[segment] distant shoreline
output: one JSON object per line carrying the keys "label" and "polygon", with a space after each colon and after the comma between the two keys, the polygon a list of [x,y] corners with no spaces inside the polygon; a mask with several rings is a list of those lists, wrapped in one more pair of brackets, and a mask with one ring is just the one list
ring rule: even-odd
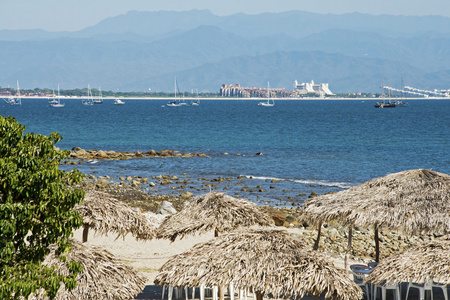
{"label": "distant shoreline", "polygon": [[[271,98],[275,100],[298,101],[302,101],[306,100],[309,101],[314,100],[318,101],[329,100],[346,100],[369,101],[382,101],[383,98],[357,97],[359,98],[339,97],[328,97],[324,98],[310,97],[306,97],[302,98]],[[200,101],[205,100],[211,101],[212,100],[222,100],[233,101],[237,100],[256,101],[262,101],[268,99],[264,97],[257,98],[257,97],[248,98],[234,97],[208,97],[202,98],[190,97],[186,97],[182,100],[191,101],[199,99]],[[117,98],[124,100],[163,100],[170,101],[174,99],[173,97],[103,97],[103,100],[113,100]],[[410,101],[415,100],[450,100],[450,97],[430,97],[398,98],[394,97],[390,100],[400,100],[402,99]],[[72,96],[61,96],[60,98],[67,100],[75,100],[86,99],[86,97]],[[53,97],[33,96],[22,96],[21,99],[49,99]],[[389,100],[385,98],[384,100]]]}

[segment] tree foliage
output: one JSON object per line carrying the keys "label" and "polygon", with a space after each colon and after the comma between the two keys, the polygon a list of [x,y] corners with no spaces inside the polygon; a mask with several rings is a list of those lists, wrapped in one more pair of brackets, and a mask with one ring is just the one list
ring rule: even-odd
{"label": "tree foliage", "polygon": [[76,285],[76,275],[82,269],[79,264],[72,262],[66,262],[71,272],[68,276],[58,275],[56,270],[41,264],[45,257],[49,252],[49,245],[57,244],[57,254],[64,260],[63,252],[70,250],[69,238],[73,235],[73,229],[79,228],[82,223],[82,217],[72,208],[84,198],[84,191],[66,188],[70,185],[80,182],[82,178],[82,173],[76,170],[66,172],[58,169],[60,161],[68,156],[68,151],[58,151],[54,145],[63,138],[57,133],[51,133],[49,137],[32,133],[25,133],[25,126],[21,125],[12,117],[5,118],[0,116],[0,293],[0,299],[18,298],[20,296],[27,296],[42,287],[52,299],[58,290],[62,281],[68,289],[73,289]]}

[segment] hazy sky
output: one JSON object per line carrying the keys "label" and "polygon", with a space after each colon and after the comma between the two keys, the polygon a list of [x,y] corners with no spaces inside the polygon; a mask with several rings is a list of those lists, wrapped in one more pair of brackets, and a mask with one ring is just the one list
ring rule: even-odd
{"label": "hazy sky", "polygon": [[130,10],[147,11],[156,11],[163,10],[182,11],[194,9],[207,9],[218,15],[229,15],[241,12],[249,14],[256,14],[266,12],[280,12],[292,10],[300,10],[321,13],[331,13],[340,14],[352,12],[359,12],[377,15],[381,14],[402,15],[438,15],[450,17],[450,0],[224,0],[220,1],[212,0],[0,0],[0,29],[44,29],[50,31],[76,31],[95,24],[108,17],[123,14]]}

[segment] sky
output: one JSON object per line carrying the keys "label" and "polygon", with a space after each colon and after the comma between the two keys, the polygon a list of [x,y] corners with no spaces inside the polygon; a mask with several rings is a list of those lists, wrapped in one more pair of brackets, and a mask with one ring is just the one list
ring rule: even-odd
{"label": "sky", "polygon": [[219,16],[230,15],[238,13],[255,14],[270,12],[274,13],[295,10],[299,10],[324,14],[328,13],[339,14],[357,12],[375,15],[385,14],[394,15],[412,15],[416,16],[433,15],[439,15],[450,18],[450,0],[444,0],[300,0],[164,0],[0,0],[0,29],[43,29],[49,31],[77,31],[96,24],[105,18],[124,14],[130,10],[145,11],[185,11],[195,9],[206,9]]}

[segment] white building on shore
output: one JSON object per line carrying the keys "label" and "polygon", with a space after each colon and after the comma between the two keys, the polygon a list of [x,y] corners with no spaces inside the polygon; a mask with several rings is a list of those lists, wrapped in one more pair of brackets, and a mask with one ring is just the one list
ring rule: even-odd
{"label": "white building on shore", "polygon": [[301,83],[300,85],[296,79],[294,82],[293,90],[299,94],[300,95],[310,94],[313,93],[321,96],[328,95],[334,95],[330,90],[328,86],[328,83],[325,83],[315,84],[313,80],[312,79],[310,83]]}

